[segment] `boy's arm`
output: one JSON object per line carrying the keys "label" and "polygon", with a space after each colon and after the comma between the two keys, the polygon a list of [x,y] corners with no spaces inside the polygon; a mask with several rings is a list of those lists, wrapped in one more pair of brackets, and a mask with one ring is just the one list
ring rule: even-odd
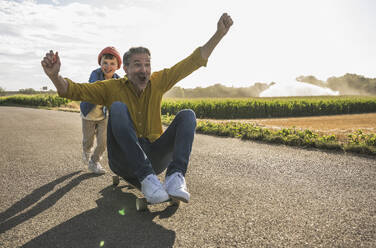
{"label": "boy's arm", "polygon": [[168,69],[163,70],[158,72],[154,72],[151,78],[156,84],[155,86],[159,89],[165,92],[172,88],[176,83],[190,74],[202,66],[206,66],[209,57],[214,49],[220,41],[227,33],[233,23],[231,17],[225,12],[220,18],[217,24],[217,29],[216,33],[212,36],[206,44],[193,52],[190,56]]}
{"label": "boy's arm", "polygon": [[99,79],[98,71],[96,70],[92,71],[92,72],[89,78],[89,82],[92,83],[97,81],[101,81],[100,77]]}
{"label": "boy's arm", "polygon": [[[95,107],[95,104],[89,103],[90,102],[81,101],[80,106],[81,113],[85,116]],[[89,80],[90,83],[95,82],[99,80],[99,78],[97,70],[93,70],[90,75]]]}

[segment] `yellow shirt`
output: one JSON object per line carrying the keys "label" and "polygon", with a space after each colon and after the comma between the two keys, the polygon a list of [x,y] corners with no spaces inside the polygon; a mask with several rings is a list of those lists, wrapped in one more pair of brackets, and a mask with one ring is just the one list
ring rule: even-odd
{"label": "yellow shirt", "polygon": [[76,83],[67,78],[68,86],[67,94],[59,96],[71,99],[85,101],[90,103],[104,105],[109,109],[113,102],[120,101],[126,104],[128,108],[138,137],[144,137],[148,138],[150,142],[154,142],[163,132],[161,120],[161,105],[163,94],[173,87],[176,83],[190,74],[202,66],[206,66],[207,60],[203,59],[200,52],[200,48],[197,48],[192,54],[172,67],[171,68],[152,73],[148,85],[139,97],[133,85],[126,77],[118,79],[110,79],[93,83]]}

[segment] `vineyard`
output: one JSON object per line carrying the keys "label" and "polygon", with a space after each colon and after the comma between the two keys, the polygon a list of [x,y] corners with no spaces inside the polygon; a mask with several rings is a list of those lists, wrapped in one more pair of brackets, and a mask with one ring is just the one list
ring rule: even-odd
{"label": "vineyard", "polygon": [[220,119],[236,119],[259,118],[293,117],[308,116],[331,115],[344,114],[367,113],[376,112],[376,97],[370,96],[317,96],[313,97],[291,97],[269,98],[228,99],[191,99],[187,100],[173,99],[165,99],[162,104],[162,114],[168,114],[175,115],[179,110],[186,109],[192,109],[196,114],[197,118]]}

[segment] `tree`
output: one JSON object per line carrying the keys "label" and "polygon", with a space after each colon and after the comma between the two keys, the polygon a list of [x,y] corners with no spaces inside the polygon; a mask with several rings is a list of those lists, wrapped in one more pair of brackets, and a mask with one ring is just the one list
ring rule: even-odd
{"label": "tree", "polygon": [[168,91],[165,97],[176,98],[236,98],[240,97],[243,98],[254,97],[258,97],[261,93],[276,83],[272,82],[270,84],[264,83],[255,83],[254,85],[247,87],[243,87],[237,88],[224,86],[220,84],[216,84],[205,88],[199,87],[192,89],[185,89],[177,86]]}
{"label": "tree", "polygon": [[296,81],[301,82],[308,83],[321,87],[325,88],[328,87],[325,82],[317,79],[314,76],[310,75],[308,76],[300,76],[296,78]]}
{"label": "tree", "polygon": [[367,78],[361,75],[347,73],[340,77],[331,77],[326,80],[326,82],[317,79],[313,76],[300,76],[296,78],[297,81],[302,82],[308,83],[325,88],[329,88],[334,91],[338,91],[342,95],[376,95],[376,78]]}
{"label": "tree", "polygon": [[26,89],[19,89],[19,93],[24,94],[36,94],[37,92],[32,88],[28,88]]}
{"label": "tree", "polygon": [[178,86],[174,87],[170,90],[169,90],[165,96],[165,97],[176,98],[184,98],[184,89]]}
{"label": "tree", "polygon": [[0,96],[4,96],[6,93],[4,88],[0,87]]}

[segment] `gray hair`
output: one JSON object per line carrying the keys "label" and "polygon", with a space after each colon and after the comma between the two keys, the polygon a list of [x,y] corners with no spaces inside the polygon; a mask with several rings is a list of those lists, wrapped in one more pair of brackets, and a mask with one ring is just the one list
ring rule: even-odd
{"label": "gray hair", "polygon": [[150,56],[151,56],[149,49],[144,47],[133,47],[128,50],[128,51],[124,53],[123,58],[123,64],[124,66],[128,66],[130,62],[130,60],[133,54],[146,54]]}

